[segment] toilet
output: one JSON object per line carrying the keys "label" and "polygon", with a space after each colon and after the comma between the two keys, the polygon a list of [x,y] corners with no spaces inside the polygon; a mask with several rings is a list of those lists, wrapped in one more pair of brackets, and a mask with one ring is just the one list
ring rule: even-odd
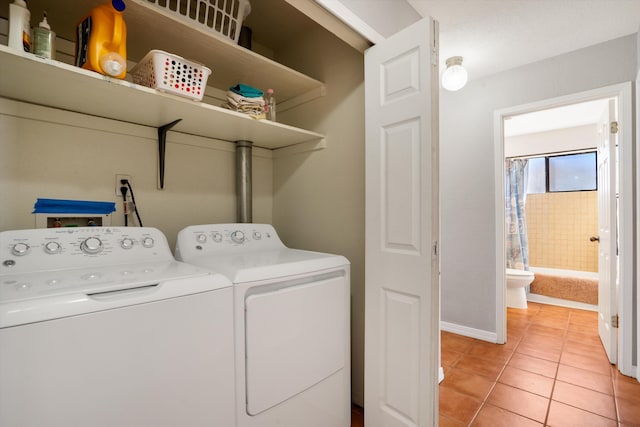
{"label": "toilet", "polygon": [[529,271],[506,268],[506,280],[507,284],[506,295],[506,305],[511,308],[526,309],[527,307],[527,302],[525,289],[534,279],[534,272]]}

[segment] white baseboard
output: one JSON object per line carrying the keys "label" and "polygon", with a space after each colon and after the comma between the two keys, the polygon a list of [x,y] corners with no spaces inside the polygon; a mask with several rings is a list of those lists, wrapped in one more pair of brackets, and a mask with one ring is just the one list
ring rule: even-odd
{"label": "white baseboard", "polygon": [[545,304],[581,309],[591,311],[598,311],[598,305],[595,305],[578,302],[567,300],[565,300],[538,294],[528,293],[527,296],[527,300],[532,302],[536,302]]}
{"label": "white baseboard", "polygon": [[454,333],[460,335],[469,337],[493,343],[497,343],[497,333],[473,328],[465,326],[455,324],[443,321],[440,321],[440,329],[444,331]]}

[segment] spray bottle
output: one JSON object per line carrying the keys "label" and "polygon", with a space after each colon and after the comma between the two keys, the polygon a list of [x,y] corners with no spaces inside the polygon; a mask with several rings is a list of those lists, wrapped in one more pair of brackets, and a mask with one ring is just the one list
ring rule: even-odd
{"label": "spray bottle", "polygon": [[19,51],[30,52],[31,48],[30,17],[31,15],[24,0],[14,0],[9,6],[9,29],[8,46]]}
{"label": "spray bottle", "polygon": [[123,13],[125,5],[123,0],[111,0],[110,2],[96,6],[78,25],[77,29],[76,52],[76,65],[80,67],[98,72],[105,75],[122,79],[126,76],[126,25],[123,18]]}

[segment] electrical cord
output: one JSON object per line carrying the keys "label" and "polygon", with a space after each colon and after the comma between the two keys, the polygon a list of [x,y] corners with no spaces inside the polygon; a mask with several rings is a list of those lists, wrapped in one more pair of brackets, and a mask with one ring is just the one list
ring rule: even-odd
{"label": "electrical cord", "polygon": [[132,202],[134,207],[134,211],[135,213],[140,227],[143,227],[142,221],[138,211],[137,205],[132,187],[129,181],[125,179],[124,179],[120,181],[122,184],[126,184],[128,188],[131,195]]}
{"label": "electrical cord", "polygon": [[124,185],[119,188],[123,197],[123,204],[124,222],[124,226],[128,226],[128,214],[127,197],[128,187]]}

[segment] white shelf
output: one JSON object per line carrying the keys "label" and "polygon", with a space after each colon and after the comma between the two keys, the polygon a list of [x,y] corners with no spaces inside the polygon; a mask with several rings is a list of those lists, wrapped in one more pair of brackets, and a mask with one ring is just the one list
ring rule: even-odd
{"label": "white shelf", "polygon": [[[324,135],[278,123],[253,119],[243,114],[167,94],[125,81],[114,79],[60,62],[37,57],[30,54],[17,52],[0,44],[0,96],[7,98],[60,109],[155,127],[159,127],[178,119],[183,119],[172,130],[189,134],[228,141],[246,140],[253,141],[255,146],[270,149],[280,148],[311,141],[319,142],[324,139]],[[232,45],[235,50],[242,49]]]}
{"label": "white shelf", "polygon": [[224,90],[238,83],[244,83],[264,90],[273,88],[279,102],[287,101],[323,86],[321,82],[242,47],[230,40],[205,30],[189,26],[174,15],[155,7],[146,0],[129,0],[125,13],[125,18],[127,23],[130,55],[135,61],[140,60],[150,49],[158,49],[173,53],[206,65],[213,70],[208,85]]}
{"label": "white shelf", "polygon": [[[214,32],[194,27],[173,13],[157,7],[145,0],[127,0],[124,15],[127,28],[127,59],[137,63],[152,49],[160,49],[203,64],[213,70],[207,84],[225,91],[230,87],[240,82],[265,90],[269,88],[273,88],[279,103],[287,101],[310,92],[315,92],[324,87],[323,83],[306,75],[253,52]],[[61,37],[74,40],[77,23],[95,6],[106,0],[57,0],[53,6],[51,0],[28,0],[32,17],[41,17],[43,10],[47,10],[52,29]]]}

